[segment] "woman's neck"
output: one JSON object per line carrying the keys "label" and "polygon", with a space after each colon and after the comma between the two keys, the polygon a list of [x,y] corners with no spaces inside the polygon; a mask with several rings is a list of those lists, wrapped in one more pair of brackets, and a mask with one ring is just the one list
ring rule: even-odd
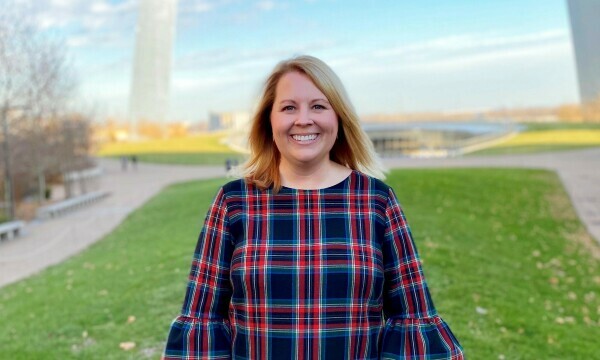
{"label": "woman's neck", "polygon": [[284,161],[280,163],[279,170],[281,177],[283,186],[296,189],[316,189],[325,188],[336,184],[342,181],[351,173],[351,169],[329,160],[313,167],[303,166],[295,166]]}

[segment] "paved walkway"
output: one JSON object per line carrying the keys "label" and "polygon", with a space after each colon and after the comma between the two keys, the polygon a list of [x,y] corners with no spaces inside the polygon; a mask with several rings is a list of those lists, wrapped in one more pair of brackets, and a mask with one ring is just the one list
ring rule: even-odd
{"label": "paved walkway", "polygon": [[[110,160],[101,160],[99,165],[106,170],[100,182],[101,189],[110,191],[113,195],[88,208],[57,219],[30,223],[26,228],[26,235],[17,239],[0,243],[0,287],[31,275],[51,265],[56,264],[79,252],[109,233],[121,223],[127,215],[147,201],[167,185],[176,182],[188,180],[224,176],[226,171],[221,167],[202,167],[155,165],[139,164],[138,171],[121,172],[119,162]],[[575,205],[576,210],[591,234],[600,242],[600,147],[596,149],[528,155],[522,155],[456,158],[450,159],[385,159],[386,166],[393,167],[413,168],[442,167],[519,167],[548,169],[557,171]]]}
{"label": "paved walkway", "polygon": [[100,181],[100,189],[111,192],[110,196],[89,207],[55,219],[31,222],[25,227],[26,235],[12,240],[0,242],[0,287],[31,275],[47,267],[58,263],[83,250],[112,231],[134,210],[142,205],[166,186],[172,183],[189,180],[225,176],[225,167],[160,166],[162,165],[138,164],[137,170],[122,171],[118,161],[102,159],[98,163],[105,171]]}

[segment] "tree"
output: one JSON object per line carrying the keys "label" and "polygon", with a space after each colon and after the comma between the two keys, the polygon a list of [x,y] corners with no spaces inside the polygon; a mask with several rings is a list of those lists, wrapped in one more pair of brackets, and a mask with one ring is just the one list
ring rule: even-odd
{"label": "tree", "polygon": [[582,109],[583,116],[585,121],[592,122],[600,122],[600,94],[595,100],[587,102],[583,104]]}
{"label": "tree", "polygon": [[[6,200],[12,203],[13,185],[13,177],[18,175],[23,184],[34,178],[37,183],[37,197],[40,202],[46,198],[46,176],[66,167],[60,160],[74,157],[65,157],[65,153],[74,153],[76,145],[68,140],[60,130],[73,125],[73,119],[68,118],[67,102],[74,93],[76,83],[74,73],[67,59],[66,47],[58,40],[50,38],[36,27],[26,15],[24,9],[15,2],[4,4],[0,17],[0,120],[2,124],[2,152]],[[89,129],[89,123],[78,121],[83,124]],[[85,135],[89,140],[89,130]],[[74,147],[67,151],[65,147]]]}

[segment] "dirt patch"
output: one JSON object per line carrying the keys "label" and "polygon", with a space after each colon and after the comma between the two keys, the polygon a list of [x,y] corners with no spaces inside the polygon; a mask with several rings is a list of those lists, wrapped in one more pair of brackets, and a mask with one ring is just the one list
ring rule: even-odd
{"label": "dirt patch", "polygon": [[568,225],[569,230],[564,232],[563,235],[568,241],[566,252],[571,252],[575,249],[569,245],[574,245],[581,248],[583,252],[590,254],[595,260],[600,260],[600,245],[585,229],[578,216],[568,195],[560,183],[557,191],[553,191],[546,194],[545,198],[550,207],[550,213],[553,219],[562,222],[571,222]]}
{"label": "dirt patch", "polygon": [[568,221],[575,221],[579,219],[569,196],[562,190],[559,192],[554,192],[550,193],[545,196],[547,202],[549,203],[551,216],[555,219],[561,221],[567,220]]}
{"label": "dirt patch", "polygon": [[600,244],[584,229],[580,226],[579,230],[571,232],[565,232],[564,235],[567,240],[580,246],[582,255],[586,253],[591,255],[595,260],[600,260]]}

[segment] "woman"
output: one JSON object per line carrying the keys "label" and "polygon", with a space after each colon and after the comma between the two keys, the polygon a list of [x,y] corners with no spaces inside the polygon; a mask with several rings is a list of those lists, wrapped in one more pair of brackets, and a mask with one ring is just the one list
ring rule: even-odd
{"label": "woman", "polygon": [[462,349],[453,334],[434,309],[408,225],[392,189],[377,178],[383,175],[371,142],[363,131],[340,81],[327,65],[315,57],[301,56],[280,63],[267,80],[250,132],[251,156],[245,168],[244,178],[227,184],[220,189],[208,214],[197,245],[182,313],[172,324],[165,352],[165,359],[413,359],[463,359]]}

